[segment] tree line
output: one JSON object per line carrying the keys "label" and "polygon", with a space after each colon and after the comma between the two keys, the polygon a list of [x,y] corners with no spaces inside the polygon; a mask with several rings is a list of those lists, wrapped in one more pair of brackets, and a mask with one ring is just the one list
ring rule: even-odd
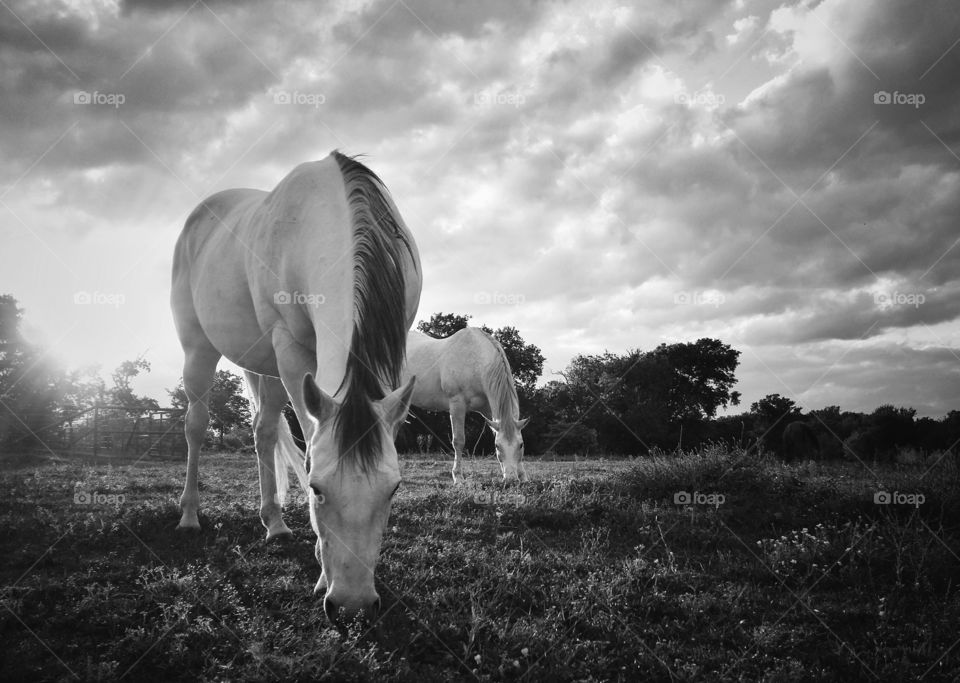
{"label": "tree line", "polygon": [[[654,349],[577,355],[555,378],[542,383],[544,356],[511,325],[496,329],[481,325],[503,348],[513,372],[522,416],[532,418],[523,433],[527,454],[640,455],[654,451],[692,450],[712,441],[784,454],[784,432],[791,423],[805,423],[816,442],[819,457],[888,460],[905,451],[928,453],[955,449],[960,441],[960,411],[952,411],[941,419],[917,418],[915,409],[885,405],[868,414],[841,410],[837,405],[805,412],[790,398],[770,393],[738,415],[717,416],[720,411],[739,405],[741,396],[734,388],[740,353],[717,338],[661,345]],[[0,294],[0,449],[9,450],[37,448],[53,425],[98,403],[145,410],[161,407],[155,399],[134,394],[132,379],[151,370],[144,357],[125,361],[112,371],[109,384],[101,378],[97,367],[66,371],[53,362],[43,349],[26,342],[21,331],[23,312],[14,296]],[[211,417],[208,445],[234,449],[252,446],[251,417],[240,376],[220,369],[208,399]],[[397,437],[400,452],[451,450],[449,415],[414,408]],[[438,312],[416,326],[420,331],[442,339],[469,325],[471,316]],[[469,414],[466,421],[467,451],[479,454],[493,453],[493,438],[480,415]],[[167,392],[172,407],[182,412],[187,406],[182,383]],[[299,433],[292,411],[286,411],[295,433]]]}

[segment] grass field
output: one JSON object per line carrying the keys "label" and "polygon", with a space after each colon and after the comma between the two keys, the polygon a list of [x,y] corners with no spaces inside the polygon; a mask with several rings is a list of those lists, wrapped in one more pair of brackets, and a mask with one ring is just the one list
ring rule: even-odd
{"label": "grass field", "polygon": [[[170,461],[56,462],[4,456],[0,486],[1,680],[416,680],[770,680],[956,680],[960,675],[960,485],[955,461],[944,460],[932,470],[872,469],[853,464],[786,466],[740,453],[716,451],[633,460],[527,461],[532,482],[504,491],[492,460],[466,460],[467,484],[452,486],[446,457],[403,459],[403,483],[391,515],[376,577],[385,612],[375,630],[343,636],[329,627],[312,589],[319,575],[306,507],[299,491],[285,513],[295,541],[264,545],[253,455],[204,455],[201,465],[201,533],[184,535],[175,531],[184,464]],[[899,492],[899,503],[874,504],[877,491]],[[700,493],[690,506],[675,504],[675,493]]]}

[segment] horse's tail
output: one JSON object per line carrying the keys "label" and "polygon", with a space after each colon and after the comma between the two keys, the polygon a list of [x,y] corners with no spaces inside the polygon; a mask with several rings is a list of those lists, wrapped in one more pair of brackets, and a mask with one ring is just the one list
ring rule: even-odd
{"label": "horse's tail", "polygon": [[303,455],[295,443],[289,426],[281,410],[278,428],[278,436],[274,451],[274,464],[277,487],[278,503],[283,506],[289,486],[289,475],[288,468],[292,468],[297,479],[303,491],[307,494],[308,488],[308,478],[304,463]]}

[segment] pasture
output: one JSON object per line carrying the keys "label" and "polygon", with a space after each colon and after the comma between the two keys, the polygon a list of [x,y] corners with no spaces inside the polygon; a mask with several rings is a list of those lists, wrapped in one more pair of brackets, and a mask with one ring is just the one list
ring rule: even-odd
{"label": "pasture", "polygon": [[[288,543],[264,544],[254,454],[202,455],[200,468],[201,532],[176,531],[185,463],[169,460],[53,461],[3,455],[0,492],[3,651],[0,674],[2,680],[395,680],[438,681],[461,680],[955,680],[960,674],[958,571],[960,567],[960,499],[956,462],[945,458],[932,470],[890,467],[872,470],[849,464],[788,466],[737,451],[713,450],[632,460],[549,461],[527,458],[530,483],[503,488],[495,461],[464,459],[465,485],[450,483],[450,459],[401,456],[403,484],[393,505],[376,577],[384,611],[377,627],[343,635],[329,625],[312,590],[320,572],[303,494],[295,491],[284,515],[296,538]],[[923,494],[923,504],[875,504],[873,496],[879,491]],[[691,505],[678,505],[673,498],[681,491],[701,494]]]}

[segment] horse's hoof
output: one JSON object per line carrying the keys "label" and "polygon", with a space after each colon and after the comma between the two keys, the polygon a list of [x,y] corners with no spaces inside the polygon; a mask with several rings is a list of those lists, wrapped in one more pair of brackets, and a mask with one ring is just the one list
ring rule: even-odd
{"label": "horse's hoof", "polygon": [[185,533],[199,533],[201,529],[200,524],[192,525],[185,525],[181,523],[177,525],[176,530],[178,532]]}
{"label": "horse's hoof", "polygon": [[272,533],[268,532],[265,539],[267,543],[285,544],[293,540],[293,533],[289,530],[285,530]]}

